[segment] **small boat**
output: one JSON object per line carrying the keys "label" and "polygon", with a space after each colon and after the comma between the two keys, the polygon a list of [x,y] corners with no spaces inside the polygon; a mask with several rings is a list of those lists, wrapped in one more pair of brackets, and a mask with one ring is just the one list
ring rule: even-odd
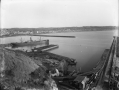
{"label": "small boat", "polygon": [[56,81],[68,81],[73,80],[78,76],[61,76],[57,77],[52,77],[52,79],[54,79]]}
{"label": "small boat", "polygon": [[58,85],[59,86],[64,88],[60,90],[76,90],[78,89],[74,86],[66,82],[59,82]]}

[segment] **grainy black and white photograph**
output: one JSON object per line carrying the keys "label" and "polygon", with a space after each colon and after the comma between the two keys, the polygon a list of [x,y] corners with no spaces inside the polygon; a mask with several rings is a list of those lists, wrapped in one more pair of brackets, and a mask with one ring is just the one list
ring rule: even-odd
{"label": "grainy black and white photograph", "polygon": [[118,35],[119,23],[119,0],[1,0],[0,9],[0,19],[1,23],[0,28],[0,90],[119,90],[119,39]]}

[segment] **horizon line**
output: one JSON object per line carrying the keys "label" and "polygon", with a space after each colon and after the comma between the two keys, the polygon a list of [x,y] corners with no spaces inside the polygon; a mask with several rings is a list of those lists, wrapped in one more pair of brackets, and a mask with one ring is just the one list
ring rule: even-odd
{"label": "horizon line", "polygon": [[68,26],[64,27],[66,26],[61,27],[63,26],[59,27],[17,27],[5,28],[0,28],[2,29],[6,29],[19,28],[62,28],[75,27],[110,27],[108,26],[115,27],[119,27],[119,26],[113,25],[109,25],[107,26]]}

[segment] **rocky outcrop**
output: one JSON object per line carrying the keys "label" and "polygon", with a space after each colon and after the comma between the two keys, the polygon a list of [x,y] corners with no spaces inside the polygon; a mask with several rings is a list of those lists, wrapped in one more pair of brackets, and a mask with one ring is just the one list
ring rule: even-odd
{"label": "rocky outcrop", "polygon": [[[45,66],[43,66],[43,64],[39,62],[40,63],[36,64],[33,59],[26,55],[20,52],[7,49],[3,48],[0,48],[0,83],[2,87],[2,85],[9,90],[14,90],[19,87],[24,89],[25,90],[36,90],[34,89],[38,90],[56,90],[52,88],[51,82],[52,82],[55,80],[53,80],[46,74],[45,70],[46,70]],[[43,82],[49,82],[51,83],[46,84]],[[49,89],[45,89],[46,86]],[[58,87],[56,86],[55,86],[56,88]],[[37,89],[36,88],[37,86]],[[51,88],[53,89],[50,89]]]}

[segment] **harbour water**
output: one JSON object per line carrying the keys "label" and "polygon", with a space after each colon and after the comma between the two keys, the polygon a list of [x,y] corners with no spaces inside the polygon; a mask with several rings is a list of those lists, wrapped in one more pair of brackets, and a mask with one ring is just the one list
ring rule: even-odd
{"label": "harbour water", "polygon": [[[58,44],[59,46],[59,48],[51,51],[50,52],[61,55],[76,59],[78,63],[77,65],[78,69],[80,67],[82,67],[82,70],[85,71],[91,70],[92,68],[96,66],[96,63],[100,60],[101,56],[105,49],[109,49],[111,45],[113,38],[114,35],[116,35],[116,30],[111,31],[111,30],[109,31],[97,31],[81,32],[77,32],[61,33],[51,33],[51,35],[63,35],[76,36],[76,38],[65,38],[59,37],[61,38],[57,37],[42,37],[41,38],[41,39],[45,40],[43,39],[49,39],[51,45],[52,44]],[[5,38],[1,40],[2,42],[2,43],[19,42],[21,41],[21,37],[23,42],[26,41],[28,41],[30,38],[30,36],[20,36],[18,37],[13,37]],[[35,40],[39,40],[40,38],[40,37],[38,36],[32,36],[32,39]],[[24,47],[28,49],[34,48],[32,47]]]}

